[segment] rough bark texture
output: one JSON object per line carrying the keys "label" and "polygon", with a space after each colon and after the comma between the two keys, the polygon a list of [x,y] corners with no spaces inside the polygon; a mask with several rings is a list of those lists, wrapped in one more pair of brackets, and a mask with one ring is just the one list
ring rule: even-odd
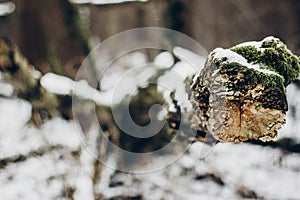
{"label": "rough bark texture", "polygon": [[27,60],[19,51],[16,47],[12,45],[9,41],[5,40],[0,40],[0,70],[4,79],[14,87],[14,91],[15,95],[30,102],[32,105],[33,121],[36,125],[40,125],[43,119],[40,117],[53,117],[59,115],[58,109],[59,105],[58,99],[55,95],[48,93],[45,89],[41,87],[39,80],[40,72],[36,71],[33,66],[29,64]]}
{"label": "rough bark texture", "polygon": [[195,115],[193,121],[192,127],[210,133],[217,139],[221,141],[237,142],[244,141],[251,139],[258,139],[264,141],[276,140],[277,132],[285,122],[285,115],[288,108],[285,91],[285,87],[290,83],[297,78],[300,70],[300,62],[298,57],[292,54],[280,40],[272,37],[269,37],[260,42],[254,42],[244,43],[236,46],[231,49],[226,49],[218,48],[211,52],[208,58],[205,66],[201,72],[195,79],[192,84],[192,90],[190,98],[195,110]]}

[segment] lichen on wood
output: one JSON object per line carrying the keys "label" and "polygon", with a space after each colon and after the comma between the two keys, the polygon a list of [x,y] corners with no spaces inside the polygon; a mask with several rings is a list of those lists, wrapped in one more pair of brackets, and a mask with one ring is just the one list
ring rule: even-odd
{"label": "lichen on wood", "polygon": [[285,122],[285,118],[288,108],[287,104],[285,87],[299,76],[300,64],[299,58],[290,51],[283,42],[276,38],[272,37],[268,37],[260,42],[249,42],[238,45],[228,49],[217,48],[211,52],[202,71],[195,77],[191,85],[190,99],[195,109],[192,121],[192,127],[199,130],[212,134],[217,140],[229,142],[237,142],[255,139],[265,141],[276,140],[277,132]]}
{"label": "lichen on wood", "polygon": [[47,92],[40,84],[39,79],[40,73],[34,69],[34,67],[28,63],[28,61],[13,44],[9,41],[5,39],[0,39],[0,70],[4,79],[14,87],[14,95],[25,100],[29,101],[32,105],[33,114],[32,117],[34,123],[39,126],[41,123],[41,114],[44,113],[49,117],[53,117],[59,115],[58,109],[59,103],[56,95]]}

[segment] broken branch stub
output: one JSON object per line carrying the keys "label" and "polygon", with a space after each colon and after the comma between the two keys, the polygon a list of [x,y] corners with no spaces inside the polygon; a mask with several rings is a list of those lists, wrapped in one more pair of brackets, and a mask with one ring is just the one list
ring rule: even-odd
{"label": "broken branch stub", "polygon": [[290,51],[283,42],[276,38],[272,37],[268,37],[259,42],[249,42],[243,43],[228,49],[217,48],[211,52],[202,71],[195,76],[191,85],[190,100],[194,108],[194,112],[192,122],[192,127],[205,132],[212,134],[217,140],[227,142],[240,142],[252,139],[266,141],[276,140],[277,132],[285,122],[285,118],[288,108],[286,96],[286,86],[298,77],[300,69],[300,63],[299,58]]}
{"label": "broken branch stub", "polygon": [[28,61],[21,53],[9,40],[5,39],[0,39],[0,71],[4,79],[10,84],[14,87],[14,94],[18,97],[24,99],[28,101],[32,104],[32,111],[33,113],[32,120],[38,127],[41,123],[40,115],[45,111],[49,117],[59,116],[60,115],[57,109],[59,105],[59,103],[56,95],[49,93],[42,87],[41,87],[39,79],[41,75],[33,66],[28,63]]}

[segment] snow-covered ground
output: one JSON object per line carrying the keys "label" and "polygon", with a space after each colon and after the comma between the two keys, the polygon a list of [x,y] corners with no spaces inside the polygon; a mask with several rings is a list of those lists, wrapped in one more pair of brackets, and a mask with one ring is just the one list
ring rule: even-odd
{"label": "snow-covered ground", "polygon": [[[212,153],[205,160],[199,159],[199,147],[200,143],[196,143],[191,146],[190,150],[175,163],[170,166],[158,171],[149,173],[132,175],[124,173],[114,173],[110,170],[104,169],[103,173],[110,171],[111,175],[110,177],[102,181],[114,186],[102,188],[105,198],[115,197],[119,195],[138,195],[143,194],[143,199],[239,199],[238,191],[244,187],[251,191],[255,192],[257,196],[266,199],[299,199],[300,175],[299,170],[300,158],[299,154],[285,154],[279,150],[268,147],[264,147],[247,144],[228,144],[222,143],[218,144]],[[163,162],[163,160],[157,160],[151,162]]]}
{"label": "snow-covered ground", "polygon": [[[30,200],[39,199],[93,199],[100,196],[104,199],[114,198],[119,199],[132,197],[143,199],[185,199],[189,200],[200,199],[239,199],[243,197],[270,199],[300,199],[300,154],[288,152],[281,149],[245,143],[236,144],[226,143],[218,143],[212,151],[203,159],[201,153],[201,149],[208,146],[199,142],[192,144],[185,154],[172,164],[162,169],[147,173],[132,174],[123,172],[104,166],[96,181],[91,178],[95,176],[94,159],[80,142],[81,131],[75,128],[75,122],[57,118],[51,119],[38,128],[28,123],[31,116],[31,105],[27,101],[12,97],[13,89],[0,78],[0,140],[0,200],[26,199]],[[287,90],[290,109],[288,113],[286,125],[282,128],[279,134],[279,139],[291,138],[300,144],[300,89],[295,85],[290,85]],[[171,53],[163,52],[154,59],[154,63],[161,69],[169,69],[157,80],[160,85],[165,80],[172,80],[172,73],[180,74],[184,77],[189,75],[196,69],[183,61],[178,61],[171,70],[174,60]],[[42,80],[42,85],[52,93],[71,95],[73,88],[74,81],[48,73]],[[166,162],[166,158],[157,158],[146,163],[135,163],[140,168],[155,168],[156,164]],[[109,83],[116,74],[108,72],[103,84],[102,92],[108,91],[114,86]],[[93,149],[97,129],[91,128],[87,137]],[[176,80],[172,83],[168,82],[171,88],[185,95],[184,90]],[[88,91],[88,99],[92,99],[94,91],[85,83],[80,83],[84,89],[79,91]],[[111,166],[117,165],[117,157],[112,157],[107,159]],[[172,53],[177,56],[186,50],[177,49]],[[144,56],[135,54],[130,56],[135,58],[139,57],[144,63]],[[204,60],[191,53],[187,53],[194,58]],[[55,83],[62,83],[57,86],[51,80],[56,80]],[[167,101],[170,101],[168,95],[164,95]],[[76,95],[85,96],[84,92]],[[187,105],[184,98],[182,105]],[[125,89],[123,96],[128,93]],[[140,73],[131,75],[136,77]],[[139,81],[133,84],[139,85]],[[63,84],[64,88],[59,87]]]}

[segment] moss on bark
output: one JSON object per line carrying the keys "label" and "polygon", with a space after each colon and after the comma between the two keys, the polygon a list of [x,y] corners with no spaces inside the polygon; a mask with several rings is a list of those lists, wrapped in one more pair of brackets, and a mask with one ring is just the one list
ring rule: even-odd
{"label": "moss on bark", "polygon": [[217,139],[223,141],[235,142],[244,141],[251,139],[257,139],[267,141],[276,139],[278,129],[284,124],[286,111],[288,110],[285,87],[299,76],[300,66],[299,58],[290,51],[279,39],[273,37],[269,37],[259,42],[247,42],[228,49],[218,48],[211,52],[203,69],[191,85],[190,99],[195,110],[192,127],[210,133]]}
{"label": "moss on bark", "polygon": [[287,47],[283,42],[276,38],[270,37],[264,39],[264,40],[260,42],[256,42],[257,46],[250,45],[255,43],[247,43],[236,46],[230,49],[247,59],[249,63],[258,64],[266,68],[274,71],[284,77],[284,85],[286,86],[290,83],[297,78],[300,71],[300,61],[299,57],[293,54]]}

